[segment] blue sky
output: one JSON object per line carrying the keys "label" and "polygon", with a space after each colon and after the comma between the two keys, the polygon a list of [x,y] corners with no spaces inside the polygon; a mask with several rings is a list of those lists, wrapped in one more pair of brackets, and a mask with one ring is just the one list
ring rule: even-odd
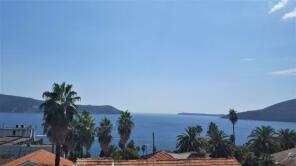
{"label": "blue sky", "polygon": [[296,97],[296,1],[289,0],[259,1],[124,1],[40,1],[4,1],[0,1],[1,9],[1,64],[0,68],[1,80],[0,93],[23,96],[41,99],[42,92],[51,88],[52,83],[65,81],[74,85],[75,89],[82,98],[81,104],[106,105],[112,105],[121,109],[128,109],[132,112],[161,113],[193,112],[214,113],[226,113],[230,107],[240,111],[258,109],[285,100]]}

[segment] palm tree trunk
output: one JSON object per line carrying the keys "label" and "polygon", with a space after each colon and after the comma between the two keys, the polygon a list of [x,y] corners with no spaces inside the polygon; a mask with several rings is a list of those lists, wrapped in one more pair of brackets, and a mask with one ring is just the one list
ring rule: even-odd
{"label": "palm tree trunk", "polygon": [[233,123],[233,142],[235,145],[235,132],[234,127],[235,125]]}
{"label": "palm tree trunk", "polygon": [[80,147],[81,145],[80,150],[80,155],[82,159],[83,157],[83,146],[81,144]]}
{"label": "palm tree trunk", "polygon": [[60,144],[57,143],[56,146],[56,151],[55,162],[55,166],[59,166],[60,158]]}
{"label": "palm tree trunk", "polygon": [[108,149],[107,145],[104,145],[102,149],[103,153],[103,157],[110,157],[106,154],[108,154]]}

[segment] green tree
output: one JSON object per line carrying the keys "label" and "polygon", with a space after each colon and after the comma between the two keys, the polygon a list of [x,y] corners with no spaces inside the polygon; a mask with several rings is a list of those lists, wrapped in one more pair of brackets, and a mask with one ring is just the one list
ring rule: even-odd
{"label": "green tree", "polygon": [[101,148],[100,157],[109,157],[110,153],[109,152],[109,146],[112,139],[112,131],[113,127],[111,121],[105,117],[105,118],[101,120],[100,125],[97,129],[97,135],[99,143]]}
{"label": "green tree", "polygon": [[210,133],[215,133],[219,130],[217,125],[213,122],[210,122],[207,133],[208,136],[212,134]]}
{"label": "green tree", "polygon": [[125,159],[125,160],[130,159],[138,159],[140,158],[139,151],[140,151],[139,147],[135,147],[135,144],[133,140],[129,141],[124,149],[119,149],[115,148],[111,154],[112,159],[116,160],[120,160]]}
{"label": "green tree", "polygon": [[80,98],[75,91],[72,90],[72,85],[67,84],[64,82],[61,84],[54,83],[51,91],[45,91],[42,96],[46,100],[39,106],[44,110],[43,119],[43,130],[51,142],[55,143],[56,151],[55,166],[59,166],[60,159],[61,145],[64,144],[68,129],[70,124],[77,112],[77,107],[75,103],[80,100]]}
{"label": "green tree", "polygon": [[123,160],[124,158],[123,157],[124,155],[122,150],[121,149],[117,149],[111,153],[111,158],[114,160]]}
{"label": "green tree", "polygon": [[126,149],[124,149],[124,153],[125,153],[124,155],[125,159],[136,159],[140,158],[139,152],[140,150],[139,148],[135,146],[135,144],[134,140],[130,140],[126,147]]}
{"label": "green tree", "polygon": [[279,140],[281,149],[284,150],[291,149],[289,148],[294,148],[296,144],[296,134],[295,130],[285,129],[280,129],[277,133],[278,137],[277,137]]}
{"label": "green tree", "polygon": [[234,109],[230,109],[229,112],[228,116],[230,121],[232,124],[233,133],[232,140],[235,145],[235,124],[237,123],[238,119],[238,117],[236,111]]}
{"label": "green tree", "polygon": [[208,150],[211,154],[209,155],[214,158],[227,157],[233,156],[232,155],[232,149],[231,151],[232,144],[228,136],[221,130],[217,127],[217,125],[212,122],[211,121],[209,128],[207,136],[208,136]]}
{"label": "green tree", "polygon": [[202,149],[205,141],[200,137],[200,132],[201,134],[202,130],[201,126],[198,126],[194,127],[189,127],[185,129],[185,133],[182,134],[177,136],[177,145],[176,145],[178,153],[179,152],[201,152]]}
{"label": "green tree", "polygon": [[118,124],[118,132],[120,136],[119,145],[119,146],[121,149],[125,149],[125,145],[129,138],[131,134],[132,130],[134,126],[134,125],[131,113],[127,111],[123,112],[122,112],[120,117],[119,118],[117,122]]}
{"label": "green tree", "polygon": [[111,157],[111,154],[117,151],[118,149],[116,145],[114,145],[110,144],[108,148],[108,151]]}
{"label": "green tree", "polygon": [[[68,157],[68,154],[74,151],[76,147],[77,143],[77,141],[79,138],[79,134],[76,127],[78,122],[77,123],[77,118],[74,118],[70,124],[69,129],[68,127],[68,131],[66,135],[65,141],[63,145],[63,150],[64,152],[66,157]],[[77,158],[75,157],[76,158],[71,158],[71,160],[75,160]]]}
{"label": "green tree", "polygon": [[146,156],[147,145],[143,144],[141,147],[143,157],[145,154]]}
{"label": "green tree", "polygon": [[251,148],[255,153],[258,157],[261,153],[270,154],[276,151],[278,147],[276,140],[276,134],[274,130],[274,129],[269,126],[263,126],[259,127],[256,127],[256,129],[254,129],[248,137],[249,139],[248,143]]}
{"label": "green tree", "polygon": [[244,158],[242,162],[241,161],[242,165],[243,166],[257,166],[259,165],[258,160],[258,159],[254,153],[249,151],[248,151],[244,153],[243,156]]}
{"label": "green tree", "polygon": [[83,157],[83,147],[85,148],[86,152],[86,156],[90,156],[89,149],[90,149],[93,142],[94,142],[95,132],[95,121],[90,112],[84,111],[80,113],[78,117],[78,124],[77,128],[79,133],[80,146],[81,150],[81,154]]}
{"label": "green tree", "polygon": [[262,153],[259,158],[259,165],[262,166],[273,166],[274,164],[274,162],[272,156],[269,154]]}

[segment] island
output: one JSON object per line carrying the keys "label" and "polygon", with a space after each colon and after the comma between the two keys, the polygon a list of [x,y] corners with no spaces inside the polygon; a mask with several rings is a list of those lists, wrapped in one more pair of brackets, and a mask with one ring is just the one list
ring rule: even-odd
{"label": "island", "polygon": [[219,117],[226,116],[223,114],[213,114],[199,113],[193,113],[181,112],[183,113],[178,113],[178,115],[182,115],[197,116],[214,116]]}

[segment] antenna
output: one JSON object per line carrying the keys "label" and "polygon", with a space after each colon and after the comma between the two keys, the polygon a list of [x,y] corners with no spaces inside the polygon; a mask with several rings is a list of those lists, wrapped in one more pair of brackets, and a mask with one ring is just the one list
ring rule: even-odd
{"label": "antenna", "polygon": [[153,148],[152,146],[153,150],[153,155],[156,151],[155,142],[155,136],[153,131],[152,135],[153,139]]}

